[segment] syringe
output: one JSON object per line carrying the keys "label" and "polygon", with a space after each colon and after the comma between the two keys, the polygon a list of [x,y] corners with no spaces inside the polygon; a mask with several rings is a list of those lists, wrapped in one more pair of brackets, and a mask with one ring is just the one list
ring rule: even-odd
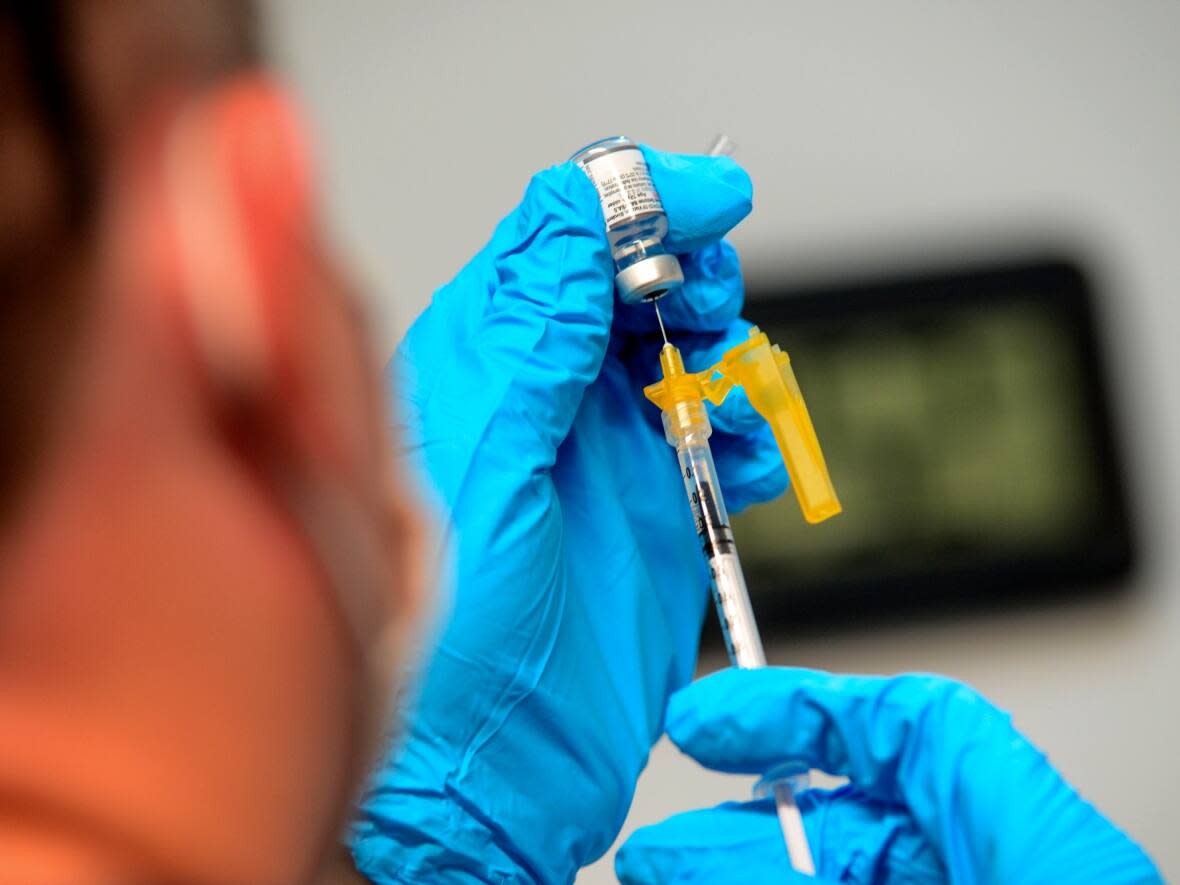
{"label": "syringe", "polygon": [[[660,358],[664,379],[645,388],[645,395],[663,411],[668,441],[675,447],[711,575],[712,588],[732,663],[741,668],[764,667],[766,662],[708,442],[712,430],[703,401],[719,405],[734,386],[742,386],[754,408],[771,426],[806,520],[819,522],[841,511],[787,354],[754,327],[748,340],[730,349],[719,363],[700,372],[686,373],[679,351],[669,343],[657,305],[656,312],[665,341]],[[641,148],[627,138],[621,136],[595,141],[572,156],[597,188],[616,270],[615,288],[623,303],[653,302],[684,285],[684,273],[679,261],[662,243],[670,228]],[[791,864],[797,871],[814,874],[814,866],[791,785],[793,775],[806,772],[793,768],[785,781],[777,771],[768,773],[761,785],[774,794]],[[735,148],[730,138],[719,135],[708,153],[727,155]]]}
{"label": "syringe", "polygon": [[[686,373],[679,351],[669,342],[657,302],[653,301],[664,342],[660,355],[663,380],[645,389],[646,396],[661,408],[667,440],[676,450],[681,472],[711,576],[711,587],[731,664],[740,668],[764,668],[767,663],[709,445],[711,427],[703,401],[707,399],[719,405],[734,385],[744,387],[751,403],[772,428],[805,518],[814,524],[840,512],[841,508],[827,472],[822,453],[787,355],[754,327],[748,341],[728,351],[721,362],[699,373]],[[807,785],[807,765],[787,763],[764,777],[757,787],[761,795],[773,794],[782,833],[792,868],[812,876],[816,870],[794,793]],[[718,135],[708,151],[711,156],[731,155],[735,146],[728,136]]]}
{"label": "syringe", "polygon": [[[676,450],[681,473],[711,576],[711,587],[731,664],[741,668],[765,668],[767,662],[742,570],[709,443],[712,429],[703,401],[692,396],[676,397],[678,382],[693,378],[686,373],[679,350],[667,341],[660,353],[665,389],[670,395],[663,406],[663,419],[667,440]],[[792,787],[807,772],[803,770],[792,772],[793,778],[763,781],[768,792],[773,792],[781,828],[792,867],[798,872],[815,875],[814,863]]]}

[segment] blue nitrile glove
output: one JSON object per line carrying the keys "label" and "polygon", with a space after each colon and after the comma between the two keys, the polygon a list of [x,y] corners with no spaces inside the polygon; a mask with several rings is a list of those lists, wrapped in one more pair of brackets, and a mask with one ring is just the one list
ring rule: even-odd
{"label": "blue nitrile glove", "polygon": [[[850,778],[849,785],[833,791],[809,790],[797,797],[820,881],[879,883],[1091,883],[1159,882],[1161,877],[1145,853],[1066,783],[1042,753],[1013,728],[1009,717],[968,687],[942,677],[915,675],[888,678],[837,676],[809,670],[770,668],[716,673],[677,693],[669,704],[667,728],[670,738],[686,753],[709,768],[732,773],[761,774],[787,759],[799,759],[820,770]],[[616,872],[625,884],[705,882],[714,883],[815,882],[790,870],[772,800],[688,812],[636,832],[617,853]]]}
{"label": "blue nitrile glove", "polygon": [[[454,556],[452,613],[420,680],[418,705],[409,720],[404,745],[375,776],[352,835],[357,867],[375,882],[569,882],[578,868],[605,853],[620,828],[651,745],[660,735],[667,698],[691,679],[707,596],[707,578],[673,451],[664,440],[658,413],[640,391],[659,376],[654,309],[617,305],[603,219],[595,189],[582,171],[568,162],[536,175],[517,210],[498,226],[489,245],[435,297],[400,347],[393,366],[406,442],[446,508]],[[644,149],[671,224],[667,247],[681,255],[687,284],[661,302],[667,325],[690,367],[708,364],[748,333],[738,317],[743,290],[736,254],[721,238],[752,206],[749,178],[731,159],[667,155]],[[716,461],[732,508],[781,493],[787,482],[774,441],[747,403],[737,396],[714,412]]]}

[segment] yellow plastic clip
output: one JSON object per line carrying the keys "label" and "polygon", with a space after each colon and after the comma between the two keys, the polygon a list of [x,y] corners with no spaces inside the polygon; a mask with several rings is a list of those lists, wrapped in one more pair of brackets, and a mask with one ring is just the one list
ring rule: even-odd
{"label": "yellow plastic clip", "polygon": [[677,412],[677,406],[707,400],[719,406],[734,386],[741,386],[755,409],[771,427],[805,519],[810,523],[818,523],[840,513],[842,509],[831,481],[815,431],[787,354],[756,327],[752,327],[748,340],[726,352],[720,362],[702,372],[686,373],[679,351],[669,343],[663,347],[660,358],[664,379],[643,389],[645,396],[670,416]]}

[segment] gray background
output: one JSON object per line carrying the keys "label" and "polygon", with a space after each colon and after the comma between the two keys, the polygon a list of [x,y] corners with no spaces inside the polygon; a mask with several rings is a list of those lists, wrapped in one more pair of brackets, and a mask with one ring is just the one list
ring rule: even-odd
{"label": "gray background", "polygon": [[[847,3],[753,2],[427,2],[270,0],[274,52],[307,100],[319,132],[329,208],[341,241],[374,292],[380,338],[387,350],[437,286],[455,272],[518,198],[530,174],[598,136],[621,132],[669,150],[699,151],[718,130],[733,135],[756,186],[756,211],[735,235],[750,275],[786,274],[802,281],[852,271],[1004,253],[1048,240],[1082,247],[1111,295],[1106,310],[1146,555],[1132,594],[1123,599],[821,636],[770,650],[772,661],[850,671],[933,670],[966,679],[1003,706],[1081,790],[1145,844],[1167,873],[1180,876],[1177,680],[1180,676],[1180,411],[1173,343],[1179,324],[1180,251],[1175,242],[1180,205],[1180,4],[1160,2]],[[684,808],[747,796],[748,783],[705,773],[665,744],[656,749],[624,832]],[[581,874],[578,883],[613,882],[609,857]]]}

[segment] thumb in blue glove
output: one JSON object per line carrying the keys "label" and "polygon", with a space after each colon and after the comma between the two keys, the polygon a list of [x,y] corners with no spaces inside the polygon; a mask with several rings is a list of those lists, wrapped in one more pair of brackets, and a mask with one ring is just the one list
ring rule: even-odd
{"label": "thumb in blue glove", "polygon": [[[732,773],[761,774],[787,759],[803,759],[813,767],[851,779],[848,786],[832,792],[808,791],[798,798],[820,876],[830,880],[862,882],[1071,882],[1159,882],[1159,874],[1145,853],[1062,780],[1043,754],[1014,729],[1008,717],[966,686],[940,677],[917,675],[888,678],[836,676],[814,671],[775,668],[757,671],[723,670],[675,694],[668,708],[668,735],[682,750],[707,767]],[[623,883],[786,881],[790,873],[772,802],[758,802],[691,812],[637,832],[619,851],[615,867]]]}

